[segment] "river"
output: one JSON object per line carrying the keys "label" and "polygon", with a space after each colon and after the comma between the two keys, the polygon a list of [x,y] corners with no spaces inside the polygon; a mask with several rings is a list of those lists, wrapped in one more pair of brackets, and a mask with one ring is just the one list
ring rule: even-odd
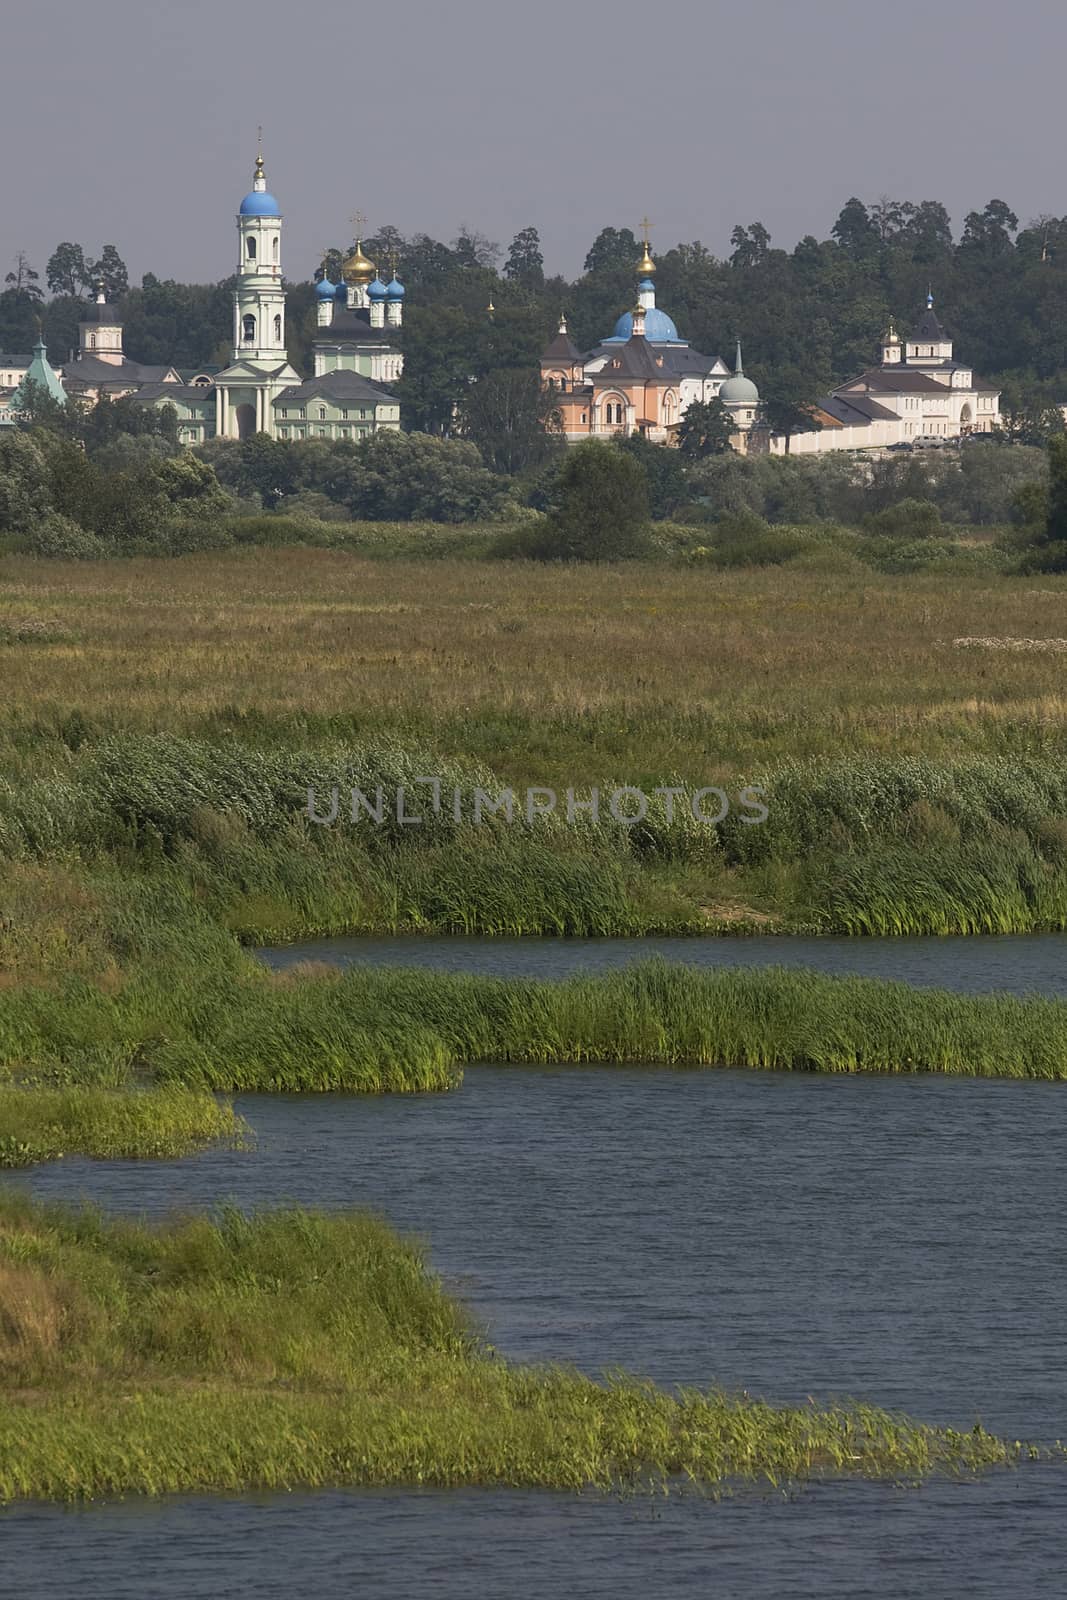
{"label": "river", "polygon": [[[113,1210],[156,1213],[231,1197],[241,1203],[374,1207],[405,1231],[427,1234],[433,1262],[509,1358],[570,1360],[592,1373],[618,1363],[668,1384],[723,1384],[787,1402],[854,1395],[934,1421],[1046,1440],[1067,1436],[1067,1255],[1061,1222],[1065,1086],[1039,1082],[570,1067],[537,1069],[489,1065],[471,1069],[454,1095],[381,1098],[247,1096],[236,1101],[259,1138],[252,1153],[207,1152],[184,1162],[57,1162],[22,1179],[42,1198],[92,1197]],[[1059,1595],[1067,1565],[1067,1468],[1038,1466],[914,1490],[858,1483],[823,1484],[789,1495],[747,1490],[725,1501],[622,1499],[511,1492],[329,1493],[137,1502],[76,1510],[19,1505],[0,1516],[4,1589],[23,1598],[77,1593],[81,1600],[366,1594],[381,1598],[720,1595],[741,1599]],[[435,964],[478,970],[560,973],[658,951],[684,959],[785,961],[945,984],[1065,993],[1065,938],[891,942],[787,941],[352,941],[277,954]]]}

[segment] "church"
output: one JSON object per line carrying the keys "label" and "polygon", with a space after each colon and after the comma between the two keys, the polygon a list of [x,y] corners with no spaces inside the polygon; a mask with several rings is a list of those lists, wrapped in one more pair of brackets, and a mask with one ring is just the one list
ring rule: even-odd
{"label": "church", "polygon": [[656,304],[655,272],[646,226],[644,253],[636,265],[637,289],[635,306],[618,319],[612,333],[590,351],[581,354],[570,339],[565,318],[561,318],[558,332],[541,357],[542,380],[555,391],[565,436],[570,443],[595,436],[640,434],[657,444],[674,441],[680,420],[691,403],[721,399],[734,425],[734,444],[743,450],[747,435],[758,423],[759,397],[756,385],[743,374],[739,342],[733,375],[720,357],[703,355],[680,337],[673,319]]}
{"label": "church", "polygon": [[903,342],[891,323],[882,342],[880,365],[870,368],[834,390],[811,409],[818,430],[793,434],[790,439],[772,435],[769,446],[773,453],[816,454],[832,450],[888,448],[947,441],[1000,429],[999,389],[977,376],[969,365],[953,359],[953,342],[935,313],[933,291],[929,291],[924,312]]}
{"label": "church", "polygon": [[402,375],[403,356],[396,333],[402,326],[405,291],[394,270],[390,283],[385,283],[359,241],[342,265],[343,282],[335,286],[324,274],[316,287],[317,302],[312,375],[305,379],[288,361],[285,332],[286,307],[281,260],[283,219],[277,199],[267,189],[263,157],[256,158],[252,188],[241,202],[237,215],[238,259],[233,308],[233,353],[231,363],[218,372],[181,373],[171,365],[147,366],[128,359],[123,350],[123,331],[117,308],[107,304],[101,287],[80,326],[78,354],[56,372],[48,363],[43,343],[35,349],[32,363],[0,358],[0,376],[11,380],[12,387],[0,395],[0,424],[15,422],[24,380],[42,383],[58,399],[73,394],[91,403],[105,395],[154,406],[172,405],[177,412],[180,441],[193,446],[213,437],[243,438],[259,432],[288,441],[312,438],[356,440],[374,431],[400,429],[400,402],[390,386]]}

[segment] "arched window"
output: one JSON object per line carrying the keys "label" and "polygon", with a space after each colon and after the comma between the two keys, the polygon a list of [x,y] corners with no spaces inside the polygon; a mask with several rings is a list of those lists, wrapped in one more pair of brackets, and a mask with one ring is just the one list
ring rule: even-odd
{"label": "arched window", "polygon": [[273,238],[273,261],[278,264],[279,258],[279,238],[276,233]]}
{"label": "arched window", "polygon": [[256,260],[257,251],[256,240],[254,236],[247,237],[247,244],[246,251],[248,259],[252,260]]}
{"label": "arched window", "polygon": [[249,314],[244,316],[243,323],[243,332],[244,342],[254,344],[256,337],[256,323],[254,315]]}
{"label": "arched window", "polygon": [[280,343],[282,336],[282,320],[280,315],[275,315],[274,320],[274,338],[276,343]]}
{"label": "arched window", "polygon": [[96,337],[95,333],[90,335],[89,345],[91,349],[96,349]]}

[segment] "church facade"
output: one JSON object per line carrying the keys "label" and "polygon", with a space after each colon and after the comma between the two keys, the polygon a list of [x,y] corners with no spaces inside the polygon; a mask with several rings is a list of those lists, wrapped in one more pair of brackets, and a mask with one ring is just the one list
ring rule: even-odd
{"label": "church facade", "polygon": [[540,358],[543,383],[554,390],[566,440],[576,443],[588,437],[640,434],[657,443],[673,442],[682,416],[692,403],[721,399],[734,424],[738,446],[758,421],[759,396],[755,385],[743,374],[739,344],[733,375],[720,357],[703,355],[681,338],[672,318],[657,305],[654,279],[656,268],[647,239],[637,270],[636,305],[618,319],[612,333],[591,350],[582,354],[570,339],[565,318],[561,318],[558,332]]}
{"label": "church facade", "polygon": [[[57,371],[63,394],[94,402],[102,396],[127,397],[145,405],[175,407],[181,442],[194,446],[214,437],[243,438],[258,433],[289,440],[316,438],[356,440],[374,431],[400,429],[400,402],[390,386],[401,376],[404,358],[396,332],[402,327],[404,288],[395,275],[386,285],[358,242],[343,264],[343,282],[335,286],[324,274],[316,287],[317,313],[312,376],[305,379],[289,362],[286,344],[286,300],[282,274],[282,215],[277,201],[267,188],[262,155],[256,157],[252,188],[242,201],[237,214],[238,262],[234,293],[232,361],[220,371],[183,374],[171,365],[147,366],[128,359],[123,351],[123,331],[117,308],[106,303],[102,287],[80,326],[78,355]],[[15,420],[18,387],[26,377],[35,378],[31,363],[0,360],[0,377],[14,380],[6,402],[0,392],[0,422]]]}

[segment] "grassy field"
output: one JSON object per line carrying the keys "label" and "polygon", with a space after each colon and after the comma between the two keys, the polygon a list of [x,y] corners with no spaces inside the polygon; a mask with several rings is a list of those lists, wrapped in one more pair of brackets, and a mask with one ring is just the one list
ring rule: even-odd
{"label": "grassy field", "polygon": [[[776,928],[849,933],[1005,932],[1067,927],[1067,816],[1063,612],[1067,579],[1008,578],[970,570],[888,577],[854,563],[725,570],[670,564],[568,569],[459,559],[384,561],[325,549],[249,549],[166,560],[71,563],[0,559],[0,854],[64,859],[96,850],[181,872],[227,928],[250,940],[369,930],[608,934]],[[705,828],[578,829],[426,830],[312,841],[300,826],[301,784],[341,768],[358,776],[449,775],[461,786],[571,789],[762,784],[771,798],[768,826]]]}
{"label": "grassy field", "polygon": [[233,1213],[152,1227],[0,1197],[0,1500],[338,1485],[498,1485],[565,1489],[709,1486],[744,1479],[779,1485],[827,1475],[916,1480],[938,1471],[965,1475],[1039,1454],[983,1432],[932,1428],[866,1405],[787,1408],[713,1392],[672,1395],[623,1376],[600,1384],[568,1370],[510,1367],[483,1344],[414,1249],[373,1218],[286,1211],[249,1218]]}
{"label": "grassy field", "polygon": [[96,729],[140,728],[282,741],[385,736],[484,761],[509,782],[579,784],[607,771],[631,781],[677,771],[694,783],[747,775],[779,761],[861,754],[1063,753],[1067,699],[1062,676],[1067,578],[1006,578],[958,574],[879,576],[864,568],[825,572],[789,567],[722,571],[670,566],[557,569],[519,563],[374,561],[323,550],[256,548],[171,561],[49,562],[10,557],[0,560],[0,661],[5,691],[1,728],[59,728],[74,714]]}

